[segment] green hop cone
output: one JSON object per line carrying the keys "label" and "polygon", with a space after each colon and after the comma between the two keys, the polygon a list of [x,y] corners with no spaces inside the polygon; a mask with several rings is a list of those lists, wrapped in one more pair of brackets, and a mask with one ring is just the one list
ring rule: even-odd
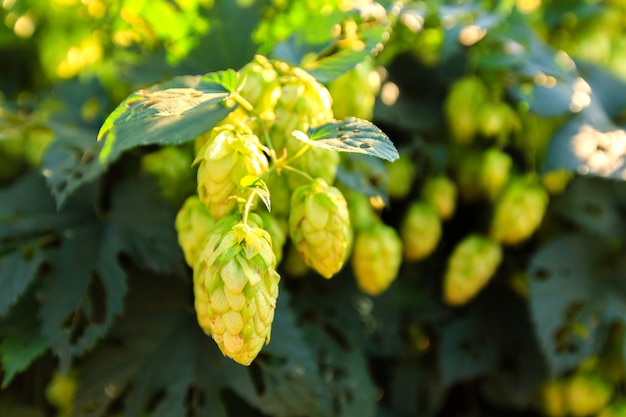
{"label": "green hop cone", "polygon": [[479,130],[479,117],[481,106],[486,102],[489,93],[487,87],[478,76],[468,75],[458,80],[452,85],[445,102],[445,114],[454,143],[461,145],[470,145]]}
{"label": "green hop cone", "polygon": [[281,89],[279,81],[279,75],[274,66],[266,57],[257,54],[252,61],[244,66],[239,72],[240,76],[245,78],[245,82],[240,93],[242,97],[248,101],[263,120],[271,122],[274,118],[274,109],[281,93]]}
{"label": "green hop cone", "polygon": [[411,191],[415,174],[415,165],[409,154],[402,154],[399,159],[391,163],[387,163],[388,179],[388,187],[387,191],[390,198],[401,199],[407,196]]}
{"label": "green hop cone", "polygon": [[427,178],[422,185],[421,194],[424,200],[432,204],[436,211],[438,216],[443,220],[446,220],[452,217],[456,208],[457,188],[454,182],[446,176],[440,175]]}
{"label": "green hop cone", "polygon": [[579,372],[571,377],[567,382],[567,386],[565,392],[568,414],[574,417],[583,417],[596,414],[602,410],[609,402],[612,396],[613,390],[613,386],[593,372]]}
{"label": "green hop cone", "polygon": [[417,261],[425,258],[431,254],[436,248],[440,240],[442,232],[442,226],[441,221],[434,206],[430,203],[422,200],[412,202],[402,222],[400,232],[404,250],[404,257],[409,261]]}
{"label": "green hop cone", "polygon": [[350,116],[368,120],[372,120],[375,100],[380,88],[380,77],[374,67],[373,59],[367,59],[356,65],[352,70],[343,74],[327,85],[333,99],[333,113],[337,119],[342,119]]}
{"label": "green hop cone", "polygon": [[370,198],[366,195],[351,189],[349,189],[343,192],[347,202],[350,215],[351,224],[354,230],[357,231],[369,228],[375,223],[379,221],[379,219],[371,203]]}
{"label": "green hop cone", "polygon": [[291,238],[305,264],[314,269],[326,278],[330,278],[342,268],[347,257],[352,238],[352,231],[347,203],[340,190],[327,184],[324,180],[319,178],[306,185],[300,187],[294,191],[291,201],[292,208],[289,217],[289,230]]}
{"label": "green hop cone", "polygon": [[209,235],[215,224],[215,221],[206,208],[195,194],[188,197],[178,211],[175,222],[175,227],[177,232],[179,244],[183,251],[186,262],[190,267],[194,266],[199,252],[206,237]]}
{"label": "green hop cone", "polygon": [[478,129],[483,136],[495,138],[497,143],[502,146],[506,145],[511,134],[521,129],[521,122],[516,113],[506,102],[484,102],[479,110],[478,117]]}
{"label": "green hop cone", "polygon": [[394,229],[378,221],[368,228],[360,231],[356,234],[352,256],[352,266],[358,285],[363,292],[375,296],[385,291],[395,279],[399,270],[402,260],[402,242]]}
{"label": "green hop cone", "polygon": [[513,160],[510,155],[496,148],[490,148],[481,155],[482,161],[480,169],[480,182],[483,193],[492,201],[496,200],[506,185],[509,180]]}
{"label": "green hop cone", "polygon": [[243,365],[249,365],[256,357],[265,343],[269,343],[280,277],[275,269],[276,263],[270,236],[266,231],[257,226],[262,220],[250,221],[251,225],[240,223],[237,216],[232,215],[220,219],[207,240],[194,268],[194,291],[196,312],[199,324],[207,334],[210,334],[224,355]]}
{"label": "green hop cone", "polygon": [[495,273],[502,259],[502,250],[499,244],[481,235],[473,234],[465,237],[455,248],[448,261],[443,284],[443,297],[446,304],[457,306],[467,303],[479,293],[486,285]]}
{"label": "green hop cone", "polygon": [[505,189],[497,201],[494,210],[490,232],[493,239],[508,245],[514,245],[522,242],[529,238],[539,227],[545,214],[550,197],[542,186],[534,184],[530,184],[522,179],[514,179]]}
{"label": "green hop cone", "polygon": [[246,195],[238,195],[237,190],[242,178],[247,175],[261,177],[269,168],[268,160],[261,148],[261,144],[257,136],[248,128],[244,125],[236,127],[227,123],[214,128],[208,141],[200,150],[194,163],[199,164],[197,175],[197,184],[199,198],[207,207],[212,216],[218,219],[232,212],[238,203],[238,197],[246,199]]}
{"label": "green hop cone", "polygon": [[539,396],[540,406],[545,415],[549,417],[565,417],[567,413],[566,393],[567,385],[563,379],[551,379],[544,382],[539,391]]}
{"label": "green hop cone", "polygon": [[612,403],[603,409],[596,417],[626,417],[626,399],[621,399],[616,401]]}

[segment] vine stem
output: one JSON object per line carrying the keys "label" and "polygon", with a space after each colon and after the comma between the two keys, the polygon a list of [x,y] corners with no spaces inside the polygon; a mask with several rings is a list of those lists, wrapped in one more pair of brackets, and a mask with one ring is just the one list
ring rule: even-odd
{"label": "vine stem", "polygon": [[[271,138],[269,134],[267,126],[258,113],[255,109],[253,105],[237,92],[233,96],[234,101],[247,111],[249,115],[255,118],[260,124],[262,128],[263,134],[264,139],[269,149],[273,150],[274,148]],[[275,157],[274,153],[270,153],[270,157],[275,161]]]}

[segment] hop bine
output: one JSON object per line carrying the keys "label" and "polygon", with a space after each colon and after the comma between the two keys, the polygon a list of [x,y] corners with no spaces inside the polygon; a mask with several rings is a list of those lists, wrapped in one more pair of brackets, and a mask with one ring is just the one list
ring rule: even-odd
{"label": "hop bine", "polygon": [[211,233],[207,238],[194,268],[194,285],[195,305],[198,322],[205,332],[211,335],[223,354],[244,365],[249,365],[256,357],[265,343],[269,343],[280,277],[275,269],[276,261],[270,236],[262,227],[262,220],[253,213],[248,217],[249,224],[241,223],[238,216],[232,215],[219,220]]}

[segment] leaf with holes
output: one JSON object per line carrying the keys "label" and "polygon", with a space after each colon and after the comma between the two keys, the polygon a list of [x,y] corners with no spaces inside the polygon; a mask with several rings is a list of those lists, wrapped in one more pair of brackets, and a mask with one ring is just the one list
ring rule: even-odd
{"label": "leaf with holes", "polygon": [[399,158],[399,153],[387,135],[372,123],[366,120],[350,117],[339,121],[330,122],[314,128],[309,128],[307,134],[300,131],[294,131],[293,136],[297,139],[309,145],[329,150],[344,152],[349,152],[373,156],[390,161],[393,161]]}
{"label": "leaf with holes", "polygon": [[79,188],[85,184],[96,179],[105,172],[106,167],[98,162],[98,156],[103,144],[94,140],[95,132],[90,130],[53,124],[52,128],[55,134],[55,140],[47,149],[42,160],[41,171],[52,194],[59,208],[63,205],[69,196]]}
{"label": "leaf with holes", "polygon": [[6,388],[16,375],[24,370],[36,359],[45,353],[49,346],[48,342],[44,336],[40,333],[40,326],[36,316],[33,312],[37,308],[37,304],[33,294],[28,294],[30,296],[22,298],[9,315],[0,322],[0,362],[2,366],[3,375],[1,388]]}
{"label": "leaf with holes", "polygon": [[101,163],[108,164],[114,160],[124,151],[132,148],[151,144],[166,145],[176,145],[190,141],[209,130],[234,109],[225,105],[226,101],[240,86],[236,71],[228,70],[197,76],[181,76],[167,82],[134,92],[128,97],[107,117],[98,134],[98,140],[103,140],[104,144],[99,157]]}
{"label": "leaf with holes", "polygon": [[578,177],[573,180],[564,194],[554,199],[553,208],[558,214],[573,222],[579,227],[583,229],[609,239],[619,239],[626,236],[626,225],[622,213],[626,206],[626,183],[597,177]]}
{"label": "leaf with holes", "polygon": [[488,332],[488,328],[471,316],[467,316],[458,319],[450,323],[443,328],[441,339],[440,365],[443,383],[449,386],[457,382],[480,376],[495,369],[498,364],[498,348],[497,343]]}
{"label": "leaf with holes", "polygon": [[188,284],[172,276],[148,274],[138,270],[133,270],[126,311],[123,320],[118,321],[111,329],[110,338],[85,357],[75,404],[77,414],[86,417],[100,416],[114,403],[123,399],[125,406],[123,417],[147,413],[156,416],[209,415],[219,417],[230,415],[225,407],[224,392],[232,393],[246,400],[248,404],[272,415],[304,415],[319,416],[318,403],[326,398],[318,390],[322,385],[315,360],[296,326],[294,318],[289,309],[287,292],[281,292],[276,319],[273,325],[272,341],[249,367],[243,367],[221,354],[210,336],[205,335],[198,325],[188,295]]}
{"label": "leaf with holes", "polygon": [[570,234],[556,239],[539,250],[534,256],[529,267],[530,281],[530,309],[536,335],[551,372],[555,375],[569,370],[575,367],[584,359],[598,352],[605,342],[611,322],[623,319],[625,312],[626,294],[624,284],[626,268],[623,262],[623,256],[592,235],[580,234]]}

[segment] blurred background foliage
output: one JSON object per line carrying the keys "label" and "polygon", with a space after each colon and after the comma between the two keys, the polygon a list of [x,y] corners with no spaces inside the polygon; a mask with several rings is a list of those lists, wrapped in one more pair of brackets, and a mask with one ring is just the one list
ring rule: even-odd
{"label": "blurred background foliage", "polygon": [[[4,0],[0,2],[0,356],[1,372],[0,415],[7,416],[464,416],[626,416],[625,332],[626,304],[626,186],[626,2],[589,0],[364,1],[354,0]],[[386,292],[372,297],[359,290],[350,266],[331,281],[323,280],[286,258],[272,341],[248,369],[225,360],[196,324],[190,294],[190,271],[185,268],[172,223],[190,177],[148,162],[158,147],[133,148],[106,170],[97,164],[98,132],[107,115],[132,92],[178,76],[241,68],[257,53],[299,64],[331,88],[337,113],[372,119],[397,145],[402,158],[392,164],[346,157],[338,174],[341,184],[371,194],[382,219],[418,248],[406,254],[398,277]],[[479,248],[452,274],[451,259],[462,242],[496,241],[500,255],[481,257]],[[355,72],[364,61],[376,69],[362,77]],[[166,160],[184,166],[188,158],[183,152]],[[484,273],[487,264],[497,257],[496,273]],[[436,217],[423,209],[425,201],[437,207]]]}

